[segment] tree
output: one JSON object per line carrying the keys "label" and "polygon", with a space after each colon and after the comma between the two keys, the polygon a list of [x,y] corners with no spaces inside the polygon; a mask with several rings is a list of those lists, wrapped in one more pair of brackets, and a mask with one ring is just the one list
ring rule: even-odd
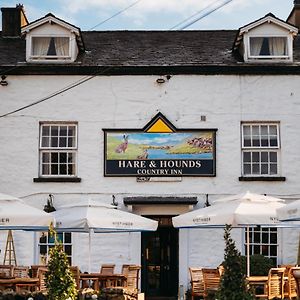
{"label": "tree", "polygon": [[64,252],[62,244],[58,240],[56,231],[50,226],[49,234],[54,237],[55,244],[53,248],[50,249],[50,257],[48,263],[48,271],[45,275],[46,283],[48,291],[49,300],[75,300],[77,296],[76,284],[71,271],[69,265],[66,253]]}
{"label": "tree", "polygon": [[224,270],[223,274],[221,278],[220,287],[216,299],[221,300],[247,300],[254,299],[253,295],[247,289],[241,261],[241,254],[236,248],[235,242],[231,237],[231,231],[232,227],[230,225],[226,225],[224,233],[225,246],[224,255],[224,260],[223,264]]}

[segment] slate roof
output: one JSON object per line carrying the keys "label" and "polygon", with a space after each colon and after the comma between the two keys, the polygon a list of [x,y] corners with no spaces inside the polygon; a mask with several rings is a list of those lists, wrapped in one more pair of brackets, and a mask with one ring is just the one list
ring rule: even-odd
{"label": "slate roof", "polygon": [[[232,49],[238,30],[215,30],[211,31],[82,31],[86,51],[80,54],[74,64],[47,64],[25,63],[25,40],[21,38],[0,38],[0,72],[11,74],[103,74],[111,75],[118,74],[169,74],[209,74],[213,73],[226,74],[267,72],[272,73],[300,73],[298,66],[300,62],[300,38],[295,39],[294,58],[294,64],[248,64],[243,62],[241,58],[233,54]],[[13,69],[14,65],[18,67]]]}

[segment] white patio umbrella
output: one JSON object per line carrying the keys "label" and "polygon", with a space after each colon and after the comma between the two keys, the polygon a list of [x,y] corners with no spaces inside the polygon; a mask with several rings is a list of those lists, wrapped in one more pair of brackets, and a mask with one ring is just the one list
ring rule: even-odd
{"label": "white patio umbrella", "polygon": [[224,227],[227,223],[235,227],[247,227],[247,238],[246,242],[247,250],[247,276],[250,276],[250,264],[249,231],[250,226],[258,225],[271,226],[278,225],[279,221],[277,217],[276,210],[281,207],[285,206],[284,200],[277,198],[247,192],[245,193],[223,198],[215,201],[212,206],[199,209],[177,216],[172,219],[174,227],[181,228],[204,227]]}
{"label": "white patio umbrella", "polygon": [[50,223],[55,221],[54,220],[53,216],[43,211],[32,206],[28,205],[22,200],[18,198],[8,195],[0,193],[0,230],[30,230],[35,231],[48,230]]}
{"label": "white patio umbrella", "polygon": [[[279,220],[282,221],[300,221],[300,200],[296,200],[292,202],[283,207],[279,208],[277,211],[277,215]],[[293,225],[295,225],[294,222]]]}
{"label": "white patio umbrella", "polygon": [[130,232],[153,231],[157,230],[158,222],[138,215],[117,209],[115,206],[105,204],[89,200],[88,203],[81,203],[69,206],[65,206],[56,211],[51,213],[56,221],[56,230],[64,232],[85,232],[89,233],[89,273],[91,268],[90,257],[91,259],[91,233],[93,232],[97,233],[110,232]]}

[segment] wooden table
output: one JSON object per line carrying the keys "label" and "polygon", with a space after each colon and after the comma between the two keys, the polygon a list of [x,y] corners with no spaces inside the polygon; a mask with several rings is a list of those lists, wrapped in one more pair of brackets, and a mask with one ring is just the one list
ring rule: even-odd
{"label": "wooden table", "polygon": [[0,287],[7,288],[12,288],[17,291],[19,287],[20,288],[25,286],[29,287],[30,286],[35,286],[39,283],[39,279],[37,278],[24,278],[12,277],[9,277],[5,278],[1,278],[0,281]]}
{"label": "wooden table", "polygon": [[127,278],[124,274],[115,274],[109,275],[98,273],[80,273],[80,284],[81,288],[91,287],[96,290],[98,291],[100,287],[110,287],[120,285],[124,285],[125,282],[126,284]]}

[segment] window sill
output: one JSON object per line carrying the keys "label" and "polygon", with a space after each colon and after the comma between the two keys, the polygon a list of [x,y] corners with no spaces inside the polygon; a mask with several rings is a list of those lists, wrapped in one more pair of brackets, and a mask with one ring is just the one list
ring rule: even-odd
{"label": "window sill", "polygon": [[40,177],[36,178],[33,178],[33,182],[81,182],[81,178],[77,177]]}
{"label": "window sill", "polygon": [[240,178],[239,176],[239,181],[286,181],[286,177],[282,177],[268,176],[241,176]]}

